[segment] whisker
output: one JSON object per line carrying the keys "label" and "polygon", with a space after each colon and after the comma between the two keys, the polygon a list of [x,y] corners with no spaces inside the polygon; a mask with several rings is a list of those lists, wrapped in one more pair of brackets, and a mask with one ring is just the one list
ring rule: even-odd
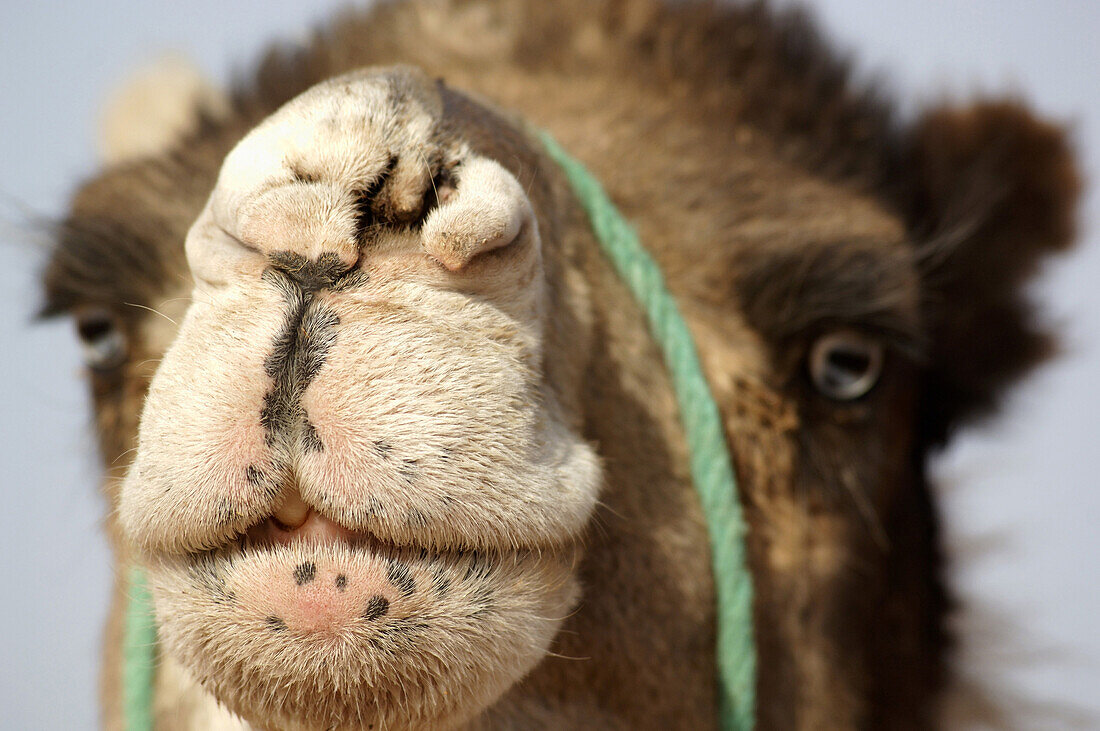
{"label": "whisker", "polygon": [[136,303],[125,302],[123,304],[137,308],[147,310],[156,314],[162,317],[178,327],[178,323],[170,317],[154,308]]}
{"label": "whisker", "polygon": [[123,458],[132,453],[137,451],[137,447],[133,447],[121,453],[112,461],[112,465],[116,464],[119,460]]}
{"label": "whisker", "polygon": [[439,199],[438,190],[435,181],[435,177],[432,173],[431,167],[424,153],[422,148],[418,147],[415,151],[421,161],[424,165],[429,176],[429,180],[432,186],[435,199],[437,202]]}

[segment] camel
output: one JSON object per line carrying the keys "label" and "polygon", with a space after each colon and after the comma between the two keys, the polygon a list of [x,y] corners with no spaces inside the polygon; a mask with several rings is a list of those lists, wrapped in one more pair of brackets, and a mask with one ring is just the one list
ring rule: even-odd
{"label": "camel", "polygon": [[44,276],[48,314],[71,314],[85,348],[103,461],[125,469],[104,479],[117,577],[106,635],[102,691],[105,727],[127,728],[124,637],[135,594],[147,583],[157,632],[150,712],[158,729],[707,728],[727,724],[718,623],[725,579],[712,560],[713,532],[695,483],[696,451],[666,356],[641,304],[601,250],[600,226],[554,150],[558,146],[594,178],[657,266],[692,342],[734,475],[744,566],[752,591],[746,635],[752,682],[732,698],[755,728],[923,728],[936,724],[940,696],[952,684],[944,564],[926,463],[964,424],[993,412],[1006,390],[1051,352],[1052,336],[1035,325],[1023,289],[1041,259],[1071,245],[1079,176],[1063,132],[1011,99],[935,108],[902,125],[889,102],[859,88],[809,23],[762,6],[650,0],[386,2],[339,17],[300,48],[274,47],[245,82],[226,92],[167,82],[155,87],[170,115],[127,106],[114,113],[110,163],[78,190]]}

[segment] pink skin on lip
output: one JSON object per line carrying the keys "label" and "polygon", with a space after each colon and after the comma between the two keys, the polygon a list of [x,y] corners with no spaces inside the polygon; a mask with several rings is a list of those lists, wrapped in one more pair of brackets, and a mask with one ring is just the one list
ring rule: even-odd
{"label": "pink skin on lip", "polygon": [[316,635],[337,633],[351,622],[375,622],[384,617],[397,596],[388,579],[385,561],[375,556],[342,557],[324,548],[333,545],[345,545],[355,539],[357,534],[312,510],[308,510],[299,525],[291,528],[272,519],[250,531],[252,538],[266,539],[279,546],[306,548],[289,552],[277,551],[272,557],[265,576],[243,577],[236,589],[242,604],[253,609],[274,626],[280,622],[291,632]]}

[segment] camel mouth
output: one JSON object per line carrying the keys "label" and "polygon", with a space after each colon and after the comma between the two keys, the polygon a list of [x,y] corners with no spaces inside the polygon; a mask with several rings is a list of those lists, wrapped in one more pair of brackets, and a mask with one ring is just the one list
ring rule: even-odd
{"label": "camel mouth", "polygon": [[368,532],[355,530],[325,515],[312,505],[306,502],[296,488],[289,488],[285,492],[282,499],[274,513],[249,529],[246,534],[253,542],[286,545],[297,542],[321,544],[357,543],[372,537]]}
{"label": "camel mouth", "polygon": [[345,545],[352,546],[369,543],[378,544],[385,543],[367,531],[355,531],[312,510],[300,525],[287,524],[275,514],[254,525],[245,532],[244,536],[248,546],[257,548],[296,544],[317,545]]}
{"label": "camel mouth", "polygon": [[220,546],[213,549],[213,553],[260,553],[277,551],[284,548],[351,553],[369,553],[380,556],[403,556],[410,560],[417,556],[422,560],[436,561],[440,559],[458,561],[471,554],[504,556],[520,556],[527,552],[517,547],[471,547],[456,545],[440,546],[427,541],[407,540],[397,541],[369,529],[354,528],[325,514],[321,510],[305,501],[296,489],[288,488],[274,512],[252,524]]}
{"label": "camel mouth", "polygon": [[280,546],[325,547],[366,550],[381,554],[389,554],[419,547],[411,545],[400,545],[392,541],[385,540],[369,530],[357,530],[324,514],[316,507],[305,501],[296,487],[287,487],[273,513],[255,523],[233,538],[227,547],[247,551],[273,550]]}
{"label": "camel mouth", "polygon": [[[434,547],[427,543],[397,543],[365,530],[354,530],[311,507],[304,510],[276,510],[218,547],[186,555],[168,556],[150,565],[154,593],[165,606],[181,603],[202,616],[212,607],[225,614],[224,643],[243,639],[279,656],[278,666],[305,653],[318,668],[331,661],[332,649],[358,658],[343,669],[369,675],[372,687],[379,685],[379,652],[407,651],[421,641],[427,646],[455,641],[452,624],[460,627],[459,637],[483,632],[483,622],[499,619],[521,625],[536,621],[522,610],[529,603],[548,602],[562,611],[573,603],[569,571],[575,556],[511,547],[489,550],[478,548]],[[542,588],[532,577],[553,576]],[[559,621],[538,616],[548,629]],[[184,630],[183,626],[169,621],[171,631]],[[526,597],[513,604],[512,595]]]}
{"label": "camel mouth", "polygon": [[367,530],[354,530],[313,510],[299,525],[289,525],[279,518],[278,513],[258,522],[230,542],[230,546],[235,546],[242,552],[272,551],[282,547],[295,547],[355,551],[367,551],[379,555],[407,554],[413,552],[440,557],[447,555],[462,556],[468,552],[460,549],[437,550],[414,544],[401,544],[382,538]]}

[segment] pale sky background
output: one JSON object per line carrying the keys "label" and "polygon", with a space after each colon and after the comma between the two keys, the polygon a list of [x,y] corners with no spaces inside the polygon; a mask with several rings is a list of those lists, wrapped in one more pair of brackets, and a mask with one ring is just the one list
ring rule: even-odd
{"label": "pale sky background", "polygon": [[[98,526],[105,508],[96,491],[96,460],[77,348],[67,321],[30,327],[41,257],[27,222],[60,214],[75,183],[95,169],[95,126],[102,99],[129,72],[171,50],[187,54],[216,80],[246,66],[269,39],[294,39],[344,2],[190,0],[171,4],[123,0],[95,3],[0,2],[0,89],[5,100],[0,118],[0,248],[10,265],[0,268],[0,343],[0,434],[3,438],[3,501],[8,507],[0,565],[0,727],[7,729],[87,729],[96,727],[96,675],[111,567]],[[1078,252],[1048,267],[1034,291],[1064,333],[1066,355],[1019,389],[1003,419],[967,435],[937,464],[950,544],[960,555],[953,575],[962,597],[1008,626],[998,641],[977,640],[983,674],[993,665],[1003,670],[1005,687],[1018,697],[1073,704],[1100,717],[1100,540],[1094,527],[1100,515],[1100,439],[1100,194],[1090,187],[1082,211],[1082,236]],[[1083,0],[921,0],[817,0],[808,3],[840,45],[855,52],[862,72],[884,75],[908,111],[947,92],[959,98],[979,91],[1023,93],[1044,113],[1071,125],[1088,179],[1100,179],[1100,3]]]}

